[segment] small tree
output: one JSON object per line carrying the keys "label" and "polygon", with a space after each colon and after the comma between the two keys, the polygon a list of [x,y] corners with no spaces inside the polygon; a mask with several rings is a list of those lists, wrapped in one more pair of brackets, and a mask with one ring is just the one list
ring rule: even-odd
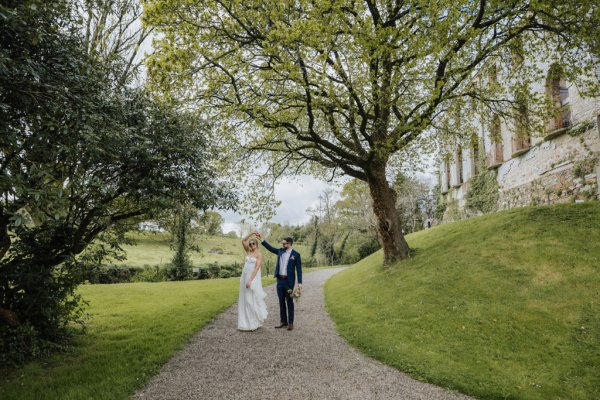
{"label": "small tree", "polygon": [[179,211],[176,218],[177,220],[174,232],[172,232],[173,238],[174,250],[175,250],[169,271],[169,277],[173,280],[184,280],[189,274],[189,268],[191,268],[191,262],[189,257],[190,243],[190,230],[191,214],[189,210],[184,207],[180,207]]}
{"label": "small tree", "polygon": [[424,222],[428,217],[426,210],[426,206],[429,198],[429,189],[426,184],[413,177],[400,173],[395,177],[394,188],[399,194],[396,204],[399,213],[404,221],[403,230],[406,233],[414,232],[422,229]]}
{"label": "small tree", "polygon": [[197,222],[200,226],[204,234],[211,235],[217,235],[222,234],[222,230],[221,226],[224,222],[224,218],[217,212],[213,211],[207,211],[200,213]]}

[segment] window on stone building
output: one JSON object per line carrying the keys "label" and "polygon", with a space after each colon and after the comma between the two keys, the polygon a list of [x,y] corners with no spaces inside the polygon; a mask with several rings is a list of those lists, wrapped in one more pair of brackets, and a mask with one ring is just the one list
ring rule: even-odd
{"label": "window on stone building", "polygon": [[475,136],[472,141],[471,149],[472,171],[472,176],[478,175],[480,166],[479,153],[479,141],[477,137],[478,136]]}
{"label": "window on stone building", "polygon": [[552,107],[551,116],[546,125],[546,132],[551,132],[563,128],[571,126],[571,108],[569,98],[569,90],[566,84],[566,80],[562,75],[562,70],[558,64],[553,64],[549,69],[548,75],[546,81],[546,94]]}
{"label": "window on stone building", "polygon": [[444,159],[443,166],[443,176],[442,183],[442,190],[441,188],[442,193],[446,193],[449,191],[451,175],[450,172],[450,165],[449,160],[446,156]]}
{"label": "window on stone building", "polygon": [[463,182],[463,166],[462,151],[462,147],[459,145],[455,151],[454,157],[455,173],[456,177],[455,186],[460,186]]}
{"label": "window on stone building", "polygon": [[525,94],[516,95],[516,106],[515,129],[512,139],[512,151],[513,157],[515,157],[531,147],[530,131],[530,126],[528,106],[527,98]]}
{"label": "window on stone building", "polygon": [[503,145],[501,133],[501,122],[499,116],[493,116],[492,122],[490,128],[490,138],[491,146],[490,151],[487,157],[487,165],[491,168],[496,167],[503,163],[504,159],[503,154]]}

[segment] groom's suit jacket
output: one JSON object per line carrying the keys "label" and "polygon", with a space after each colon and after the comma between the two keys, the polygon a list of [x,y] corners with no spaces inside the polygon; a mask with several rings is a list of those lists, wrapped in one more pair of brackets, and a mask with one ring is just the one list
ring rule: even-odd
{"label": "groom's suit jacket", "polygon": [[[287,280],[288,287],[293,288],[295,284],[297,273],[298,283],[302,285],[302,276],[301,259],[300,255],[296,250],[292,249],[287,265],[284,267],[287,272]],[[281,274],[280,271],[283,271],[282,266],[280,266],[281,255],[286,251],[282,248],[277,249],[272,246],[265,240],[260,243],[262,243],[264,247],[272,253],[277,255],[276,262],[275,272],[274,276],[279,277],[286,274]]]}

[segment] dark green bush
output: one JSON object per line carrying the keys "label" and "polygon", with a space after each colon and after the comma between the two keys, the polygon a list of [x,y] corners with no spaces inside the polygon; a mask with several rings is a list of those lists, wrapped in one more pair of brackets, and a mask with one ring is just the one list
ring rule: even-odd
{"label": "dark green bush", "polygon": [[102,284],[125,283],[134,281],[134,277],[144,271],[142,268],[134,267],[111,265],[107,266],[100,266],[90,269],[87,275],[87,280],[93,284]]}
{"label": "dark green bush", "polygon": [[192,272],[192,277],[195,279],[209,279],[210,277],[210,273],[208,267],[202,266],[197,267],[198,271],[196,272]]}
{"label": "dark green bush", "polygon": [[208,265],[208,269],[210,277],[211,278],[218,278],[221,269],[219,265],[215,262]]}
{"label": "dark green bush", "polygon": [[366,241],[360,244],[360,245],[357,250],[359,255],[360,259],[364,258],[370,255],[381,248],[381,247],[377,239],[373,238],[371,238]]}
{"label": "dark green bush", "polygon": [[234,276],[234,274],[229,270],[225,269],[221,269],[218,276],[220,278],[229,278]]}

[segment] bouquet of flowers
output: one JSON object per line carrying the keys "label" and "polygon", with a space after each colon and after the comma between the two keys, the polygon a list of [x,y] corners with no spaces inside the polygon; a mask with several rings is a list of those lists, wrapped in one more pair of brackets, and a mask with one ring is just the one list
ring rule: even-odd
{"label": "bouquet of flowers", "polygon": [[292,299],[296,302],[300,299],[301,295],[301,287],[299,286],[297,286],[293,289],[288,289],[288,293]]}

